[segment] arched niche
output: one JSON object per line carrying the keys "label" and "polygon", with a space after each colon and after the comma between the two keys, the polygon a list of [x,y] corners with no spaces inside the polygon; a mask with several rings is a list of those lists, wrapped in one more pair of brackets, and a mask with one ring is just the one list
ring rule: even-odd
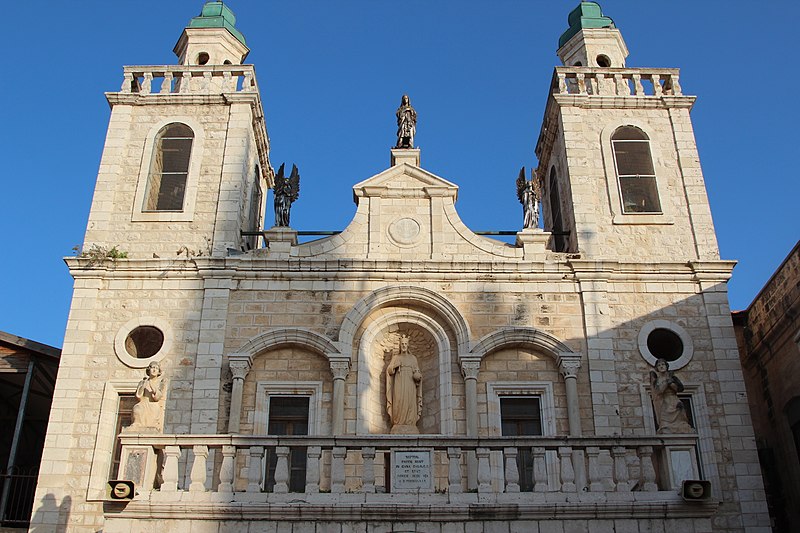
{"label": "arched niche", "polygon": [[360,337],[357,352],[357,434],[388,434],[392,428],[386,409],[386,369],[392,354],[399,349],[399,335],[403,333],[411,336],[410,349],[417,357],[422,375],[422,392],[423,400],[422,415],[418,425],[419,433],[453,435],[455,431],[453,396],[453,375],[457,370],[451,348],[451,341],[442,325],[432,317],[421,311],[404,307],[383,308],[379,315],[372,316]]}

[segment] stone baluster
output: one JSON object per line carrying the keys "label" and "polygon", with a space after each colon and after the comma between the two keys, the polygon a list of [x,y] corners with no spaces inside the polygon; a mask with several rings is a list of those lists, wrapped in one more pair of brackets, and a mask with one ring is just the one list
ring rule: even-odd
{"label": "stone baluster", "polygon": [[361,451],[362,459],[362,492],[369,493],[375,493],[375,480],[374,461],[376,454],[376,449],[373,447],[362,447]]}
{"label": "stone baluster", "polygon": [[307,458],[306,481],[305,492],[310,494],[315,493],[319,493],[320,485],[320,469],[321,447],[317,446],[312,446],[307,448]]}
{"label": "stone baluster", "polygon": [[598,95],[602,95],[606,94],[606,89],[604,85],[605,83],[605,74],[601,73],[595,73],[595,79],[593,84],[594,94]]}
{"label": "stone baluster", "polygon": [[330,360],[330,366],[333,377],[333,406],[332,423],[333,435],[342,435],[344,432],[344,416],[345,384],[350,368],[350,360]]}
{"label": "stone baluster", "polygon": [[252,357],[248,354],[233,354],[229,356],[229,365],[233,380],[231,394],[231,401],[229,410],[228,429],[228,433],[239,433],[240,426],[243,392],[243,384],[244,380],[252,366]]}
{"label": "stone baluster", "polygon": [[347,449],[344,447],[333,447],[332,450],[331,475],[331,493],[341,493],[345,492],[345,460],[347,453]]}
{"label": "stone baluster", "polygon": [[558,90],[559,94],[568,94],[568,86],[566,80],[566,74],[562,72],[558,72],[557,76],[558,78]]}
{"label": "stone baluster", "polygon": [[463,493],[463,487],[460,463],[461,457],[461,448],[456,447],[447,448],[447,454],[449,462],[448,469],[448,483],[449,485],[448,492],[452,494]]}
{"label": "stone baluster", "polygon": [[153,76],[152,72],[145,72],[143,78],[143,82],[140,89],[140,94],[151,94],[151,88],[152,84]]}
{"label": "stone baluster", "polygon": [[275,481],[273,492],[283,494],[289,492],[289,459],[290,449],[286,446],[276,446],[275,451],[277,458],[277,462],[274,475]]}
{"label": "stone baluster", "polygon": [[478,493],[487,493],[491,492],[491,472],[489,459],[490,455],[490,450],[487,448],[477,448],[475,453],[476,453],[478,464],[477,474],[478,488]]}
{"label": "stone baluster", "polygon": [[586,88],[586,76],[583,72],[579,72],[578,75],[578,94],[589,94],[589,93]]}
{"label": "stone baluster", "polygon": [[133,74],[129,72],[125,72],[124,75],[123,82],[121,86],[121,93],[131,93],[134,81]]}
{"label": "stone baluster", "polygon": [[181,74],[180,84],[178,92],[183,94],[191,92],[191,71],[182,71]]}
{"label": "stone baluster", "polygon": [[632,75],[634,82],[634,88],[636,96],[645,96],[645,90],[643,85],[641,81],[641,75],[637,73]]}
{"label": "stone baluster", "polygon": [[203,445],[193,445],[193,453],[194,457],[190,472],[190,478],[191,482],[189,488],[189,492],[204,492],[206,489],[205,485],[207,477],[206,470],[207,460],[209,452],[207,446]]}
{"label": "stone baluster", "polygon": [[601,474],[599,461],[600,449],[599,447],[587,447],[586,452],[588,456],[589,486],[589,491],[596,492],[604,491],[604,486]]}
{"label": "stone baluster", "polygon": [[212,71],[203,71],[203,87],[202,91],[207,94],[211,93],[213,88],[212,77]]}
{"label": "stone baluster", "polygon": [[163,492],[176,492],[178,489],[178,464],[181,454],[181,450],[180,446],[173,446],[166,446],[164,450],[164,462],[162,476],[163,481],[160,490]]}
{"label": "stone baluster", "polygon": [[223,457],[219,475],[220,481],[217,491],[221,493],[232,493],[233,491],[234,467],[235,463],[236,447],[229,445],[222,445],[222,455]]}
{"label": "stone baluster", "polygon": [[657,491],[658,487],[656,483],[656,473],[653,461],[653,446],[639,446],[639,452],[641,468],[641,473],[642,489],[645,491]]}
{"label": "stone baluster", "polygon": [[246,491],[255,493],[261,491],[261,481],[263,470],[262,466],[264,451],[264,446],[251,446],[249,449],[249,456],[248,483]]}
{"label": "stone baluster", "polygon": [[613,457],[614,465],[614,474],[616,485],[616,491],[623,492],[629,491],[631,487],[629,480],[629,472],[626,460],[626,448],[621,446],[617,446],[611,448],[611,453]]}
{"label": "stone baluster", "polygon": [[236,86],[236,80],[232,77],[232,73],[228,70],[223,72],[223,92],[235,92]]}
{"label": "stone baluster", "polygon": [[166,71],[164,76],[160,90],[160,94],[168,94],[172,92],[172,86],[174,77],[172,71]]}
{"label": "stone baluster", "polygon": [[244,70],[244,77],[242,87],[242,92],[251,92],[255,91],[253,80],[253,73],[249,70]]}
{"label": "stone baluster", "polygon": [[660,81],[660,76],[657,74],[653,74],[651,77],[653,85],[654,91],[654,95],[660,97],[663,93],[663,88]]}
{"label": "stone baluster", "polygon": [[510,493],[515,493],[520,492],[519,479],[519,471],[517,461],[518,450],[514,447],[508,447],[504,449],[505,467],[504,471],[505,475],[505,492]]}
{"label": "stone baluster", "polygon": [[545,449],[544,447],[535,447],[532,449],[533,461],[534,492],[543,492],[547,491],[548,487],[546,466]]}
{"label": "stone baluster", "polygon": [[576,492],[575,475],[573,464],[573,451],[571,447],[558,447],[558,453],[560,460],[560,468],[561,490],[563,492]]}
{"label": "stone baluster", "polygon": [[675,96],[682,96],[682,88],[679,81],[679,74],[675,73],[671,75],[671,84],[674,97]]}

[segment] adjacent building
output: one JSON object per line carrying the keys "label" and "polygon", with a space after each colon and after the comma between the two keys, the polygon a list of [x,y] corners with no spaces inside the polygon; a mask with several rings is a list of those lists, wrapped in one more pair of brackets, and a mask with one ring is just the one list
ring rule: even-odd
{"label": "adjacent building", "polygon": [[[169,531],[606,531],[769,532],[769,519],[726,288],[734,263],[720,258],[689,114],[696,97],[683,93],[678,69],[627,67],[623,35],[594,2],[582,2],[570,13],[552,78],[536,152],[539,163],[533,187],[541,197],[543,227],[521,229],[512,245],[476,234],[462,222],[456,209],[458,185],[427,170],[406,123],[385,171],[354,179],[355,217],[339,234],[300,244],[295,229],[282,225],[263,232],[265,191],[286,183],[272,169],[262,103],[253,67],[243,63],[249,51],[227,5],[209,1],[178,39],[176,65],[124,67],[120,91],[105,93],[112,109],[82,255],[67,261],[75,286],[38,487],[34,527],[64,524],[76,530],[116,532]],[[680,433],[665,417],[685,417]]]}

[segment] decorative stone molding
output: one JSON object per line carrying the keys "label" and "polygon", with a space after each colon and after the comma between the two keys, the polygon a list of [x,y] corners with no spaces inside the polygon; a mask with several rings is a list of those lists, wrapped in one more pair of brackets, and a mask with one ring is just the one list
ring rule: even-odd
{"label": "decorative stone molding", "polygon": [[330,366],[334,380],[346,380],[349,373],[350,367],[350,361],[346,360],[330,360]]}
{"label": "decorative stone molding", "polygon": [[[118,331],[114,340],[114,351],[118,359],[127,366],[133,368],[145,368],[153,361],[159,362],[163,360],[172,347],[174,337],[172,329],[167,321],[160,318],[146,316],[132,319],[125,323]],[[138,358],[127,352],[126,343],[127,339],[131,332],[138,327],[145,327],[147,326],[156,327],[163,335],[163,341],[161,346],[155,354],[147,358]]]}
{"label": "decorative stone molding", "polygon": [[684,367],[690,362],[693,356],[693,342],[691,337],[687,331],[679,325],[673,322],[665,320],[654,320],[645,324],[640,331],[638,337],[638,345],[639,351],[642,356],[651,366],[655,366],[658,357],[650,352],[648,345],[648,338],[651,333],[658,329],[664,329],[670,331],[679,337],[683,347],[683,352],[678,358],[669,362],[669,369],[673,371]]}
{"label": "decorative stone molding", "polygon": [[327,337],[309,329],[301,328],[284,328],[268,331],[249,340],[238,350],[237,354],[248,354],[253,357],[268,350],[285,345],[298,345],[320,354],[329,359],[341,357],[340,351],[337,345]]}
{"label": "decorative stone molding", "polygon": [[567,355],[575,354],[568,346],[553,336],[540,330],[530,327],[510,327],[497,330],[481,338],[468,354],[472,356],[476,356],[481,359],[492,352],[508,347],[524,345],[529,346],[545,353],[558,361],[563,354]]}
{"label": "decorative stone molding", "polygon": [[229,365],[233,379],[236,380],[244,380],[252,367],[252,357],[248,354],[233,354],[229,356]]}
{"label": "decorative stone molding", "polygon": [[480,366],[480,361],[468,360],[470,361],[461,361],[461,366],[462,374],[465,380],[477,380],[479,372]]}
{"label": "decorative stone molding", "polygon": [[577,379],[577,374],[582,365],[580,355],[560,355],[558,361],[559,370],[564,378],[573,378]]}

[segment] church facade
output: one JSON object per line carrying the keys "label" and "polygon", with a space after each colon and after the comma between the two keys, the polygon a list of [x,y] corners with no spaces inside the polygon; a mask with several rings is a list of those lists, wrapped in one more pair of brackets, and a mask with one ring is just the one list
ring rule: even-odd
{"label": "church facade", "polygon": [[[63,502],[69,500],[68,527],[77,531],[453,531],[769,531],[769,520],[726,289],[734,262],[720,259],[689,115],[695,97],[683,94],[677,69],[627,67],[623,36],[594,2],[582,2],[569,16],[570,27],[562,36],[536,153],[540,164],[527,193],[540,197],[544,230],[531,223],[511,245],[473,233],[455,210],[458,185],[425,170],[413,141],[416,114],[406,98],[398,111],[398,141],[389,168],[352,186],[357,212],[342,233],[302,244],[289,224],[293,179],[272,171],[264,114],[253,67],[242,63],[249,52],[226,4],[210,1],[184,31],[176,47],[177,65],[125,67],[120,91],[106,93],[112,111],[82,254],[67,261],[75,286],[38,486],[32,528],[56,526],[66,521]],[[276,190],[279,224],[261,234],[268,188]],[[530,221],[538,217],[537,201],[529,199]]]}

